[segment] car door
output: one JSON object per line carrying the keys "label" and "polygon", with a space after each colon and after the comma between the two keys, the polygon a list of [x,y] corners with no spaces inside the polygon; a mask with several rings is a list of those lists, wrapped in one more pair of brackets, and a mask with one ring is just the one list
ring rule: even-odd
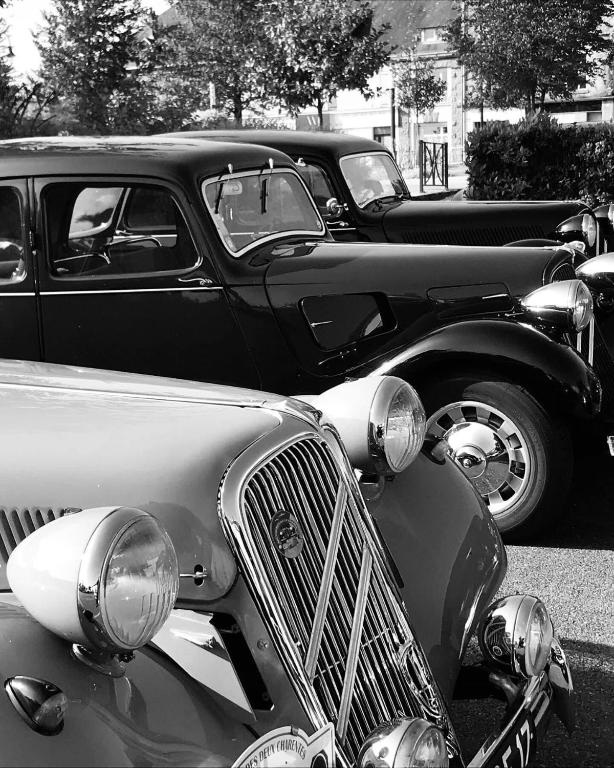
{"label": "car door", "polygon": [[32,250],[30,246],[30,227],[26,179],[0,181],[0,357],[33,360],[41,360]]}
{"label": "car door", "polygon": [[206,247],[182,192],[158,180],[103,178],[35,179],[34,194],[37,204],[37,225],[41,243],[39,258],[40,298],[45,360],[49,361],[255,387],[259,384],[257,372],[227,299],[225,291],[206,253]]}

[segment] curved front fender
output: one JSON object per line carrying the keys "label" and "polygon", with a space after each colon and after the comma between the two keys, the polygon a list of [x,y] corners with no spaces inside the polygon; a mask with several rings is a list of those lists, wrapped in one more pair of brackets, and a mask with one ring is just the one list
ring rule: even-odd
{"label": "curved front fender", "polygon": [[119,766],[148,765],[171,766],[210,766],[229,765],[254,741],[254,737],[242,723],[220,707],[206,691],[162,655],[148,648],[137,652],[124,677],[112,678],[94,671],[71,655],[70,644],[44,629],[20,605],[9,602],[12,596],[0,595],[0,656],[2,660],[2,680],[19,675],[38,678],[57,685],[69,700],[62,730],[58,735],[44,736],[31,729],[15,710],[4,690],[0,690],[0,740],[2,744],[2,765],[21,766]]}
{"label": "curved front fender", "polygon": [[505,550],[492,518],[471,483],[453,461],[432,451],[427,444],[407,469],[386,483],[383,493],[376,501],[368,502],[368,507],[392,556],[402,581],[401,593],[416,635],[426,654],[435,677],[446,699],[451,700],[463,653],[481,615],[492,600],[504,577],[507,565]]}
{"label": "curved front fender", "polygon": [[440,328],[426,335],[387,360],[379,360],[364,372],[376,375],[390,374],[399,376],[412,383],[422,394],[430,382],[470,375],[482,378],[496,376],[524,387],[538,400],[547,411],[582,419],[598,414],[601,406],[601,386],[595,372],[570,345],[556,341],[532,326],[509,320],[469,320]]}

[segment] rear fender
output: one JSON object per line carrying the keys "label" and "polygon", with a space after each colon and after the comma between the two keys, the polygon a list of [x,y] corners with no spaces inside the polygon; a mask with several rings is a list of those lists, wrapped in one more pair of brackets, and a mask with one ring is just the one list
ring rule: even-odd
{"label": "rear fender", "polygon": [[534,396],[548,412],[578,419],[585,419],[597,415],[601,405],[601,386],[595,373],[576,351],[566,343],[556,341],[532,326],[514,321],[502,320],[469,320],[437,329],[385,361],[380,360],[366,372],[375,375],[391,374],[406,379],[423,395],[431,382],[469,375],[484,379],[495,377],[522,386]]}

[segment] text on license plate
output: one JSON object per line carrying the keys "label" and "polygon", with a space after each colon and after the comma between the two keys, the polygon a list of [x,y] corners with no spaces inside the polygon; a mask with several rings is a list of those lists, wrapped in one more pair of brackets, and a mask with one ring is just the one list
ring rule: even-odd
{"label": "text on license plate", "polygon": [[532,755],[534,754],[536,746],[536,737],[535,728],[531,714],[523,710],[515,719],[512,728],[487,763],[494,768],[526,768]]}

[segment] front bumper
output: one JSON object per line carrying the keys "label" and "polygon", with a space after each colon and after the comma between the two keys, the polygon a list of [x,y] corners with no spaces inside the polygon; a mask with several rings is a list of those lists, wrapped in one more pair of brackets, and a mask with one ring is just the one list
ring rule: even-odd
{"label": "front bumper", "polygon": [[526,766],[535,753],[537,744],[545,733],[552,712],[556,713],[570,733],[574,726],[573,685],[570,671],[563,651],[556,637],[552,644],[550,661],[541,676],[529,678],[519,688],[510,679],[491,672],[491,681],[504,690],[509,702],[499,731],[489,737],[469,764],[468,768],[492,768],[503,765],[513,768]]}

